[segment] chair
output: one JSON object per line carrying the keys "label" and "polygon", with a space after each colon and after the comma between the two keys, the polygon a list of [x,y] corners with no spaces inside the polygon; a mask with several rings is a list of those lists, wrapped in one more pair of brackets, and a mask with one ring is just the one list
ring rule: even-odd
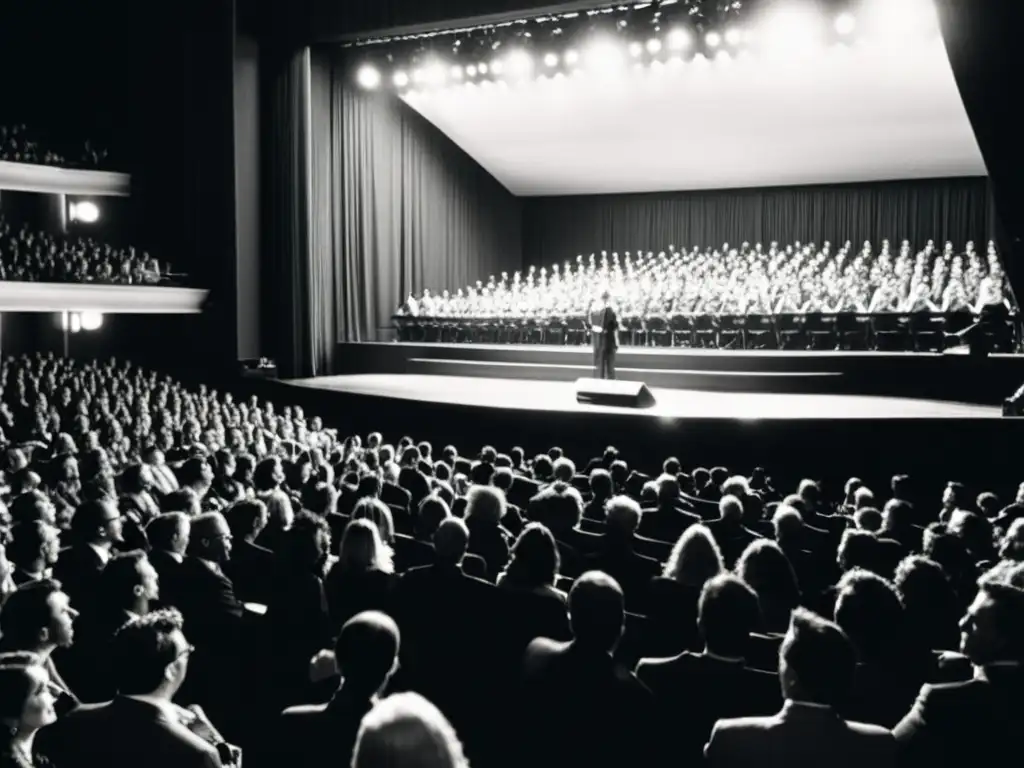
{"label": "chair", "polygon": [[626,317],[624,323],[629,335],[629,344],[632,346],[646,346],[647,340],[645,325],[643,318],[637,315]]}
{"label": "chair", "polygon": [[869,315],[847,312],[836,315],[835,333],[837,350],[865,350],[870,348],[871,340],[871,324]]}
{"label": "chair", "polygon": [[743,344],[743,349],[769,349],[776,343],[775,319],[772,315],[758,314],[747,316],[745,326],[743,330],[744,339]]}
{"label": "chair", "polygon": [[562,345],[566,343],[566,318],[558,316],[554,316],[547,319],[546,323],[545,334],[548,343]]}
{"label": "chair", "polygon": [[646,319],[646,344],[650,346],[671,346],[671,337],[669,324],[666,318],[658,315],[650,316]]}
{"label": "chair", "polygon": [[735,347],[744,348],[745,341],[744,332],[746,321],[746,315],[724,315],[719,318],[719,326],[717,340],[717,346],[721,349],[730,349]]}
{"label": "chair", "polygon": [[570,317],[564,319],[564,344],[569,345],[579,346],[586,343],[588,339],[588,327],[583,316],[576,316]]}
{"label": "chair", "polygon": [[692,318],[693,328],[693,335],[695,342],[694,346],[701,348],[717,348],[718,330],[718,323],[716,318],[710,315],[697,315]]}
{"label": "chair", "polygon": [[941,314],[926,312],[917,312],[910,316],[908,328],[913,349],[917,352],[941,352],[944,348],[944,336],[946,324],[946,317]]}
{"label": "chair", "polygon": [[671,347],[681,346],[690,347],[696,346],[693,318],[687,315],[677,314],[671,317],[669,321]]}
{"label": "chair", "polygon": [[910,315],[902,313],[880,313],[873,316],[873,325],[874,347],[875,351],[904,351],[911,348],[910,321]]}
{"label": "chair", "polygon": [[809,350],[834,348],[834,341],[836,316],[832,314],[818,313],[811,313],[805,316],[804,330],[807,348]]}
{"label": "chair", "polygon": [[804,336],[804,330],[805,316],[801,314],[788,313],[776,316],[777,339],[778,349],[783,350],[801,346]]}

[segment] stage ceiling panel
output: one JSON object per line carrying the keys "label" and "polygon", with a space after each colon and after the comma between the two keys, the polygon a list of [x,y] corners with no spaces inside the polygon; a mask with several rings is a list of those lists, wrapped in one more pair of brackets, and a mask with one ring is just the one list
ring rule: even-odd
{"label": "stage ceiling panel", "polygon": [[983,175],[987,173],[941,39],[936,37],[902,46],[838,46],[819,51],[811,59],[750,54],[747,58],[667,64],[659,69],[626,69],[615,75],[585,73],[515,85],[461,85],[402,97],[518,196],[624,193],[816,184]]}

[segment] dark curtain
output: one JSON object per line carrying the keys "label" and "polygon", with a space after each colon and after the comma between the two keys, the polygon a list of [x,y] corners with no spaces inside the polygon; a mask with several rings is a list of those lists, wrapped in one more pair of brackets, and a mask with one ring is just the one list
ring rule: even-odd
{"label": "dark curtain", "polygon": [[[333,229],[333,258],[340,271],[340,293],[338,299],[338,341],[382,340],[390,333],[392,312],[411,291],[456,288],[487,277],[521,269],[520,203],[509,191],[437,129],[393,94],[364,92],[351,81],[351,69],[341,60],[332,60],[332,137],[314,135],[314,167],[328,168],[341,175],[335,183],[314,184],[314,210],[332,210],[340,226]],[[324,259],[332,255],[319,249],[326,246],[326,239],[316,247]],[[314,82],[320,78],[319,67],[314,67]]]}
{"label": "dark curtain", "polygon": [[876,245],[886,237],[895,245],[904,239],[921,246],[928,240],[951,240],[960,247],[971,238],[979,243],[995,236],[995,216],[986,178],[968,178],[860,184],[645,194],[530,198],[523,201],[523,231],[524,263],[539,265],[562,261],[593,252],[667,250],[669,245],[686,248],[775,241],[782,243],[831,241],[835,246],[847,240],[857,243],[870,239]]}
{"label": "dark curtain", "polygon": [[1024,3],[1017,1],[983,3],[960,0],[936,0],[945,45],[959,90],[988,170],[1003,231],[1002,252],[1008,275],[1017,295],[1021,296],[1021,282],[1024,278],[1024,220],[1019,213],[1024,207],[1024,143],[1020,138],[1017,85],[1006,73],[1020,70],[1020,32],[1024,25]]}
{"label": "dark curtain", "polygon": [[265,208],[268,212],[264,222],[265,238],[264,261],[267,279],[263,282],[262,299],[267,325],[263,330],[281,372],[287,376],[315,375],[315,360],[312,354],[310,250],[311,237],[309,216],[312,176],[310,161],[310,52],[307,48],[297,52],[268,51],[264,69],[267,112],[264,122],[267,129]]}

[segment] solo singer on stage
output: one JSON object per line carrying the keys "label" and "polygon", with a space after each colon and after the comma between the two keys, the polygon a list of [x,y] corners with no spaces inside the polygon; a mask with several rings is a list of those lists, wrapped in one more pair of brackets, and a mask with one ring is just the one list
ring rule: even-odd
{"label": "solo singer on stage", "polygon": [[599,300],[594,302],[589,313],[590,327],[594,358],[594,379],[615,379],[615,358],[618,346],[618,332],[620,328],[617,315],[610,303],[610,293],[607,289],[601,293]]}

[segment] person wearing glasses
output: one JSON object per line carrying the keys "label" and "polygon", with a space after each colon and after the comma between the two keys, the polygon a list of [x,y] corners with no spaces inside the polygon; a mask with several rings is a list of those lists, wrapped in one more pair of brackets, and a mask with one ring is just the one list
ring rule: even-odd
{"label": "person wearing glasses", "polygon": [[164,609],[133,618],[116,632],[113,642],[115,664],[112,670],[112,681],[118,693],[110,703],[83,706],[39,733],[40,746],[62,768],[72,768],[101,765],[107,768],[126,768],[142,765],[158,768],[217,768],[237,760],[239,752],[224,742],[200,708],[186,709],[172,702],[188,675],[193,648],[184,634],[182,615],[176,609]]}

